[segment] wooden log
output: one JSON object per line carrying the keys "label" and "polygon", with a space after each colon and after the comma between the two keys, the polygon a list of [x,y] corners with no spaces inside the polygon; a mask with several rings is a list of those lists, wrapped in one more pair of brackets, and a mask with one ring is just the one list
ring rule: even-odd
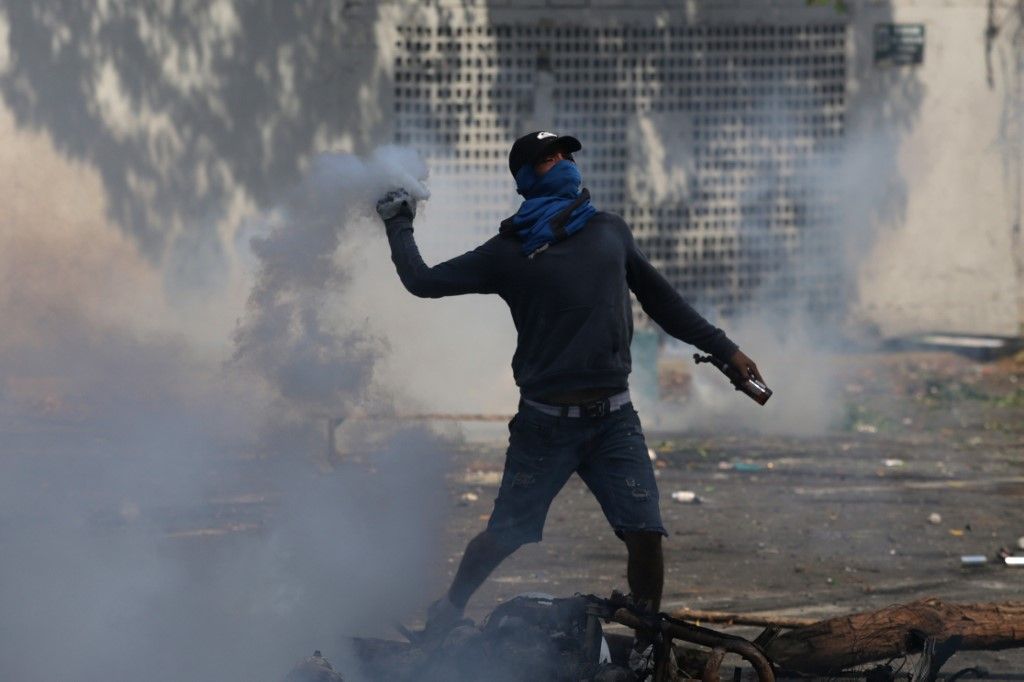
{"label": "wooden log", "polygon": [[670,613],[673,617],[697,623],[711,623],[731,625],[762,626],[776,625],[780,627],[789,629],[803,627],[817,623],[817,619],[809,618],[799,618],[770,614],[742,614],[729,612],[691,609],[683,608]]}
{"label": "wooden log", "polygon": [[925,599],[907,604],[895,605],[876,611],[833,618],[782,633],[764,646],[765,653],[777,664],[791,670],[817,674],[838,672],[854,666],[920,652],[923,640],[931,638],[941,643],[957,636],[959,650],[993,650],[1024,647],[1024,602],[965,604],[946,604],[936,599]]}

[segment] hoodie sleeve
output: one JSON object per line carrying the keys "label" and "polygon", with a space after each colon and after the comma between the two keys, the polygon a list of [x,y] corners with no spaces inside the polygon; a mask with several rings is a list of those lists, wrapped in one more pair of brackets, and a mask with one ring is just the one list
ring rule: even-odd
{"label": "hoodie sleeve", "polygon": [[627,243],[627,281],[645,313],[663,328],[668,334],[720,359],[729,360],[739,347],[721,330],[711,324],[684,300],[665,278],[656,270],[636,244],[628,227],[624,225]]}
{"label": "hoodie sleeve", "polygon": [[414,238],[412,220],[404,216],[397,216],[385,223],[393,260],[400,279],[407,290],[415,296],[429,298],[476,293],[481,294],[496,293],[495,265],[492,250],[487,242],[476,249],[431,267],[425,264],[420,254]]}

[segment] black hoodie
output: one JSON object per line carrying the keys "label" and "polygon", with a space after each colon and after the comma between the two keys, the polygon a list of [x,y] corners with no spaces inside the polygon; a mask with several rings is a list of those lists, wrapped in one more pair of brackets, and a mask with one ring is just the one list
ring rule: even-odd
{"label": "black hoodie", "polygon": [[581,230],[529,259],[521,253],[521,241],[513,234],[499,234],[473,250],[430,268],[424,263],[414,240],[412,220],[400,215],[385,223],[393,259],[402,283],[413,295],[432,298],[464,294],[498,294],[509,306],[518,335],[517,347],[512,363],[515,380],[525,398],[541,400],[547,395],[593,388],[627,388],[631,364],[632,314],[629,290],[634,292],[645,313],[669,334],[725,361],[738,349],[722,330],[710,324],[679,295],[637,247],[627,224],[617,215],[598,211]]}

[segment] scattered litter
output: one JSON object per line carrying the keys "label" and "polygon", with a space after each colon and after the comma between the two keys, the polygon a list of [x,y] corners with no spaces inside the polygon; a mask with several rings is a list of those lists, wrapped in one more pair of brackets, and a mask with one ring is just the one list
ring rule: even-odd
{"label": "scattered litter", "polygon": [[1024,556],[1008,556],[1004,558],[1005,565],[1009,566],[1024,566]]}
{"label": "scattered litter", "polygon": [[933,525],[938,525],[942,523],[942,516],[936,512],[932,512],[928,517],[928,522]]}
{"label": "scattered litter", "polygon": [[951,535],[955,537],[960,537],[964,536],[965,532],[963,529],[949,529],[950,536]]}
{"label": "scattered litter", "polygon": [[761,464],[752,462],[734,462],[732,468],[734,470],[738,472],[759,472],[764,470],[765,466]]}
{"label": "scattered litter", "polygon": [[902,459],[895,458],[893,459],[883,459],[883,463],[885,467],[892,468],[903,467],[905,463]]}
{"label": "scattered litter", "polygon": [[653,448],[648,447],[648,455],[651,462],[655,461],[658,459],[657,454]]}
{"label": "scattered litter", "polygon": [[479,500],[479,495],[476,493],[471,491],[462,494],[459,499],[460,506],[466,506]]}
{"label": "scattered litter", "polygon": [[1018,538],[1017,543],[1018,548],[1024,550],[1024,536]]}
{"label": "scattered litter", "polygon": [[671,498],[676,502],[686,504],[700,504],[702,501],[694,491],[687,491],[679,490],[681,491],[676,491],[671,494]]}
{"label": "scattered litter", "polygon": [[977,566],[986,564],[988,560],[985,555],[962,555],[960,558],[962,566]]}
{"label": "scattered litter", "polygon": [[860,422],[856,422],[854,429],[859,433],[873,434],[877,433],[878,429],[876,425]]}
{"label": "scattered litter", "polygon": [[471,470],[464,473],[461,482],[467,485],[484,486],[496,486],[500,485],[502,471]]}

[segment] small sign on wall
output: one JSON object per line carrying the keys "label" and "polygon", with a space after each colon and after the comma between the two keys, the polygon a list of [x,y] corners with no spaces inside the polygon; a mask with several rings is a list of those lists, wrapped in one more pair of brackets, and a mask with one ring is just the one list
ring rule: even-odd
{"label": "small sign on wall", "polygon": [[874,30],[874,61],[876,65],[918,65],[923,63],[923,59],[925,39],[925,28],[923,24],[876,24]]}

